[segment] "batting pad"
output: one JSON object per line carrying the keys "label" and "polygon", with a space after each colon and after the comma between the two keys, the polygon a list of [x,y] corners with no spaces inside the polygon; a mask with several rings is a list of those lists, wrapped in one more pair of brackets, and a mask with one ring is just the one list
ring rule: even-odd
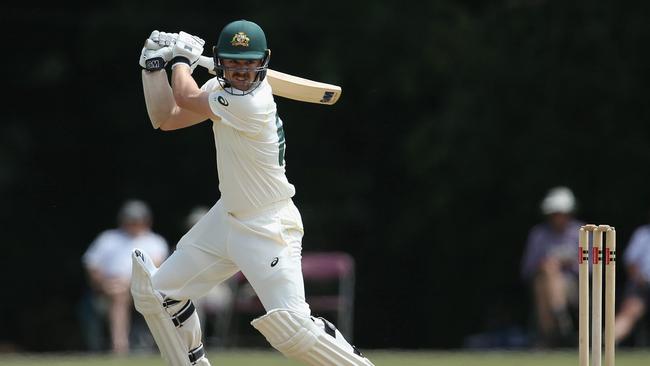
{"label": "batting pad", "polygon": [[263,334],[269,343],[287,357],[312,366],[375,366],[366,358],[358,355],[354,352],[354,348],[338,333],[333,336],[329,334],[312,320],[310,316],[301,314],[287,309],[275,309],[263,316],[253,320],[251,323],[259,332]]}
{"label": "batting pad", "polygon": [[[169,316],[164,309],[162,296],[156,291],[153,288],[151,277],[157,269],[148,255],[139,249],[135,249],[132,253],[132,274],[131,291],[136,309],[142,314],[160,350],[163,357],[167,362],[169,366],[191,366],[190,358],[188,357],[187,346],[181,338]],[[208,365],[206,357],[202,357],[203,364]]]}

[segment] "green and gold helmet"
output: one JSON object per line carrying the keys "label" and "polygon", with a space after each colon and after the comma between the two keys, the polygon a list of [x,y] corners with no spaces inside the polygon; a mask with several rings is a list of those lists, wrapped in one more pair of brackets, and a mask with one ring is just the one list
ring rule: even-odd
{"label": "green and gold helmet", "polygon": [[261,27],[254,23],[246,20],[239,20],[230,23],[224,27],[220,34],[217,45],[214,49],[214,56],[223,59],[243,59],[248,60],[263,59],[268,53],[266,37]]}
{"label": "green and gold helmet", "polygon": [[[230,23],[224,27],[220,34],[217,44],[213,49],[213,57],[217,78],[224,90],[232,94],[243,95],[250,93],[258,87],[264,79],[266,75],[270,58],[270,51],[267,47],[266,37],[261,27],[255,23],[245,20],[239,20]],[[226,80],[225,73],[226,69],[223,64],[223,59],[238,60],[261,60],[261,65],[253,69],[256,73],[256,77],[250,84],[246,90],[235,90],[231,85],[230,81]]]}

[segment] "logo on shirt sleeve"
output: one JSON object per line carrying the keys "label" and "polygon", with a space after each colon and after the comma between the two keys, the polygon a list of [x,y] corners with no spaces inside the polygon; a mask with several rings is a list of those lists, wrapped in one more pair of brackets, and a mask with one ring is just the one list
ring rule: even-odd
{"label": "logo on shirt sleeve", "polygon": [[220,104],[224,106],[228,106],[229,104],[229,103],[224,97],[220,95],[221,96],[218,96],[217,100]]}

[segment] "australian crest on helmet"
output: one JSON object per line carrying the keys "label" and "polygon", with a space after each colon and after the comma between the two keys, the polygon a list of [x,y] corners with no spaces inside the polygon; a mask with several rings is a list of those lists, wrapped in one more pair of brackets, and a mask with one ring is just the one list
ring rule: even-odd
{"label": "australian crest on helmet", "polygon": [[241,47],[249,47],[250,39],[244,32],[238,32],[232,37],[231,44],[232,46],[236,47],[240,46]]}

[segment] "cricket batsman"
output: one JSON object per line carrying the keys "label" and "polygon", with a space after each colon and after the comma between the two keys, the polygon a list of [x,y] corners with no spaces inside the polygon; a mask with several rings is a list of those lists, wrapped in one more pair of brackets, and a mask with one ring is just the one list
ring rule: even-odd
{"label": "cricket batsman", "polygon": [[[210,365],[202,346],[199,320],[191,300],[202,296],[215,286],[241,270],[256,292],[267,313],[251,322],[272,346],[289,358],[314,366],[374,365],[343,338],[340,332],[326,319],[312,317],[305,296],[301,265],[303,226],[300,213],[291,200],[296,191],[285,175],[285,141],[282,121],[278,115],[270,85],[265,79],[270,57],[264,32],[256,23],[240,19],[224,27],[213,50],[216,76],[199,88],[192,75],[203,50],[204,42],[201,38],[182,32],[175,34],[154,31],[142,50],[140,61],[146,105],[153,124],[166,131],[188,127],[209,119],[212,123],[217,154],[220,199],[180,240],[174,253],[157,269],[143,250],[133,250],[133,272],[131,290],[136,308],[144,317],[163,356],[171,366]],[[171,87],[164,67],[171,64]],[[150,47],[151,43],[162,47]]]}

